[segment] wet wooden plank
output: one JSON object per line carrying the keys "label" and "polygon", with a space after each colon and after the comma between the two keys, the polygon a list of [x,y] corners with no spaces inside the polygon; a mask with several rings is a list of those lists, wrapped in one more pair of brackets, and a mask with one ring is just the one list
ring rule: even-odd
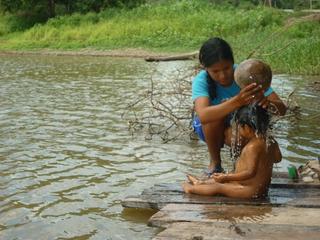
{"label": "wet wooden plank", "polygon": [[[319,196],[317,197],[311,197],[299,198],[295,198],[289,201],[288,200],[287,206],[294,206],[308,208],[319,208],[320,202],[320,198]],[[319,218],[320,220],[320,215]]]}
{"label": "wet wooden plank", "polygon": [[228,204],[233,205],[237,204],[250,205],[259,205],[282,206],[288,205],[297,207],[320,208],[320,196],[319,185],[315,184],[307,187],[303,187],[303,183],[297,183],[300,184],[295,186],[293,182],[288,185],[286,182],[273,180],[273,182],[269,190],[269,196],[265,199],[248,200],[242,199],[236,199],[219,196],[204,196],[189,194],[185,194],[182,190],[180,183],[158,184],[150,188],[145,190],[138,196],[130,196],[122,201],[122,206],[130,208],[150,208],[158,210],[167,204],[174,203],[184,204],[188,203],[197,204]]}
{"label": "wet wooden plank", "polygon": [[183,240],[187,239],[194,240],[227,240],[250,239],[268,240],[272,239],[291,240],[293,239],[298,240],[318,240],[319,238],[320,230],[318,226],[305,226],[301,227],[285,225],[271,225],[248,223],[208,223],[186,222],[182,222],[178,223],[174,223],[165,230],[157,235],[153,240]]}
{"label": "wet wooden plank", "polygon": [[320,184],[319,180],[314,180],[314,182],[308,183],[306,183],[301,180],[293,180],[286,178],[273,178],[270,186],[274,188],[316,188],[320,189]]}
{"label": "wet wooden plank", "polygon": [[237,205],[220,205],[204,204],[200,205],[192,204],[168,204],[152,216],[149,220],[149,225],[156,227],[166,227],[170,224],[177,222],[218,223],[224,222],[232,224],[245,223],[251,223],[269,225],[287,225],[299,227],[306,226],[320,227],[320,209],[288,207],[255,206]]}

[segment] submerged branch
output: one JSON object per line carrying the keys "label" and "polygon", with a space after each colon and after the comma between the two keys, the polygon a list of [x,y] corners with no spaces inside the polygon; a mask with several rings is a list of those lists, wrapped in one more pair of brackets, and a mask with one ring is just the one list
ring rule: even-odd
{"label": "submerged branch", "polygon": [[158,64],[156,63],[153,70],[151,72],[149,85],[149,89],[138,94],[138,99],[127,105],[126,110],[122,117],[128,119],[129,129],[132,133],[134,133],[142,130],[145,131],[145,139],[151,139],[155,136],[159,136],[163,142],[167,142],[175,140],[184,135],[189,136],[192,132],[190,125],[192,112],[191,89],[191,79],[194,73],[194,68],[179,70],[181,71],[175,70],[175,73],[170,73],[170,77],[163,76],[165,75],[157,70]]}
{"label": "submerged branch", "polygon": [[[144,138],[150,140],[155,136],[160,138],[164,142],[174,141],[188,135],[189,139],[196,139],[191,125],[193,113],[193,104],[191,98],[191,80],[195,73],[196,65],[190,69],[177,70],[170,72],[169,77],[159,70],[159,64],[155,63],[151,72],[147,91],[146,86],[137,94],[137,98],[132,103],[128,104],[121,118],[128,119],[129,131],[133,134],[141,135],[141,131],[144,132]],[[273,116],[272,125],[282,120],[287,119],[294,121],[300,117],[300,108],[294,98],[295,88],[284,100],[288,108],[286,116]],[[274,114],[278,113],[273,108]],[[272,107],[270,111],[272,114]]]}

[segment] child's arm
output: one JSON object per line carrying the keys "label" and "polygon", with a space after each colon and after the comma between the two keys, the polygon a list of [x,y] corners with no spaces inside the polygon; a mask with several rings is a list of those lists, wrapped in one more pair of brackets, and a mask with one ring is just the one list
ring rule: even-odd
{"label": "child's arm", "polygon": [[278,144],[275,139],[274,141],[274,138],[269,147],[271,149],[272,153],[273,162],[275,163],[279,163],[282,159],[282,155]]}
{"label": "child's arm", "polygon": [[245,162],[247,166],[240,172],[233,173],[225,174],[214,174],[213,177],[215,181],[220,182],[241,181],[249,179],[255,176],[255,175],[257,171],[258,164],[259,154],[261,150],[257,149],[257,147],[253,145],[248,146],[248,144],[243,150],[240,156],[239,162],[240,161],[241,161]]}

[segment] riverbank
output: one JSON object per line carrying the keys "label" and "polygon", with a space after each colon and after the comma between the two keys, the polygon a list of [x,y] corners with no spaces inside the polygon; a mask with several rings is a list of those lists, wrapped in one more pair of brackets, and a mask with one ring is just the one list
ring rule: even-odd
{"label": "riverbank", "polygon": [[45,55],[52,56],[83,56],[106,57],[116,57],[137,58],[156,58],[169,57],[173,55],[173,53],[165,52],[157,52],[140,49],[129,49],[107,50],[94,50],[90,49],[72,50],[58,50],[43,49],[39,50],[31,50],[27,51],[23,50],[4,50],[0,51],[0,55],[40,55],[47,56]]}
{"label": "riverbank", "polygon": [[320,75],[320,13],[288,12],[271,8],[259,7],[248,9],[242,9],[234,7],[218,6],[211,4],[206,1],[173,1],[167,4],[145,5],[132,9],[110,9],[100,13],[77,14],[56,17],[43,24],[37,24],[31,28],[20,31],[13,31],[5,17],[0,17],[0,52],[14,54],[82,55],[97,56],[142,57],[166,56],[197,51],[205,40],[213,36],[218,36],[227,40],[233,48],[236,62],[240,62],[249,57],[259,58],[269,63],[274,71],[282,73],[291,74]]}

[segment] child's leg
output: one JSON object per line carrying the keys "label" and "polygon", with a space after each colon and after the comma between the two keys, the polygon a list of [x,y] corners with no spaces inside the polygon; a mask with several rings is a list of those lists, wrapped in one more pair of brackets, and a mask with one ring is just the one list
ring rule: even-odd
{"label": "child's leg", "polygon": [[188,183],[184,183],[183,186],[184,191],[187,193],[192,193],[202,195],[214,195],[219,194],[219,184],[199,184],[193,185]]}
{"label": "child's leg", "polygon": [[250,198],[257,197],[259,196],[255,196],[254,192],[250,187],[239,185],[241,184],[227,183],[220,183],[214,182],[216,183],[210,184],[194,185],[187,183],[183,183],[183,188],[186,193],[192,193],[196,194],[203,195],[211,196],[219,194],[230,197],[237,198]]}
{"label": "child's leg", "polygon": [[211,184],[215,184],[217,182],[214,180],[215,179],[211,177],[203,181],[203,184],[209,184],[207,185]]}
{"label": "child's leg", "polygon": [[187,174],[187,177],[190,183],[194,185],[201,184],[202,184],[203,181],[196,177],[189,174]]}

